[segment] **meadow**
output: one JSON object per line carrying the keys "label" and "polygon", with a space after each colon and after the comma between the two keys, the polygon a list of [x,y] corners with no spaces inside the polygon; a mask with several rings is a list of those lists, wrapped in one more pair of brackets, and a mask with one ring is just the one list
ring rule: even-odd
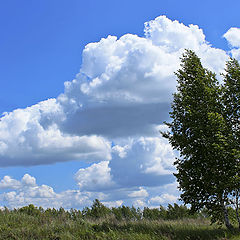
{"label": "meadow", "polygon": [[67,211],[62,208],[58,209],[45,209],[31,205],[17,209],[10,210],[6,208],[0,211],[0,239],[31,240],[29,239],[40,240],[48,239],[55,240],[81,239],[90,240],[104,240],[108,239],[125,240],[146,240],[150,239],[175,240],[181,240],[190,239],[194,240],[201,239],[207,240],[218,239],[240,239],[240,233],[237,228],[230,231],[223,226],[216,224],[212,224],[205,213],[191,214],[187,207],[175,205],[170,205],[166,208],[161,207],[157,209],[153,209],[145,208],[142,210],[131,207],[122,206],[115,208],[108,208],[102,204],[96,199],[91,208],[84,208],[82,211],[74,209]]}

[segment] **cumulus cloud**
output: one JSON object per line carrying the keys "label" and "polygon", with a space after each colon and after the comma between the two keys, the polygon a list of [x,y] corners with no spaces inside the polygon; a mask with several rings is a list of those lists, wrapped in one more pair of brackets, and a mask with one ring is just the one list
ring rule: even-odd
{"label": "cumulus cloud", "polygon": [[138,194],[147,194],[146,190],[142,187],[146,186],[149,187],[165,184],[170,181],[174,181],[174,178],[172,174],[175,170],[173,165],[176,155],[167,140],[160,137],[139,137],[141,138],[131,139],[127,142],[115,145],[112,148],[112,159],[109,161],[104,161],[97,163],[95,163],[88,167],[80,169],[75,175],[75,181],[81,190],[92,191],[104,191],[125,188],[141,186],[139,190],[129,193],[130,197],[138,196]]}
{"label": "cumulus cloud", "polygon": [[0,190],[4,190],[4,192],[0,194],[0,205],[12,208],[20,207],[32,204],[46,208],[52,207],[57,208],[63,207],[67,209],[75,208],[80,209],[92,205],[93,200],[98,199],[105,205],[109,207],[117,207],[123,204],[129,206],[133,205],[136,207],[142,207],[146,206],[153,207],[157,207],[161,204],[166,206],[169,203],[178,202],[177,199],[179,195],[179,191],[177,189],[177,183],[173,182],[169,184],[160,185],[152,187],[119,187],[115,186],[111,188],[99,189],[97,187],[90,192],[87,188],[78,190],[74,189],[69,189],[58,193],[50,186],[44,184],[42,185],[38,185],[36,180],[33,176],[26,174],[19,180],[12,178],[8,181],[10,177],[6,176],[2,179],[12,183],[5,188],[1,186]]}
{"label": "cumulus cloud", "polygon": [[113,186],[115,184],[112,180],[111,174],[111,170],[108,165],[109,165],[109,161],[103,161],[97,164],[95,163],[89,167],[84,169],[79,169],[77,173],[75,175],[75,179],[77,183],[77,184],[81,190],[87,189],[88,191],[93,190],[97,191],[96,190],[100,191],[101,189],[105,189]]}
{"label": "cumulus cloud", "polygon": [[238,59],[236,60],[240,60],[240,49],[239,48],[237,49],[233,49],[230,51],[233,58]]}
{"label": "cumulus cloud", "polygon": [[[178,59],[176,56],[167,53],[157,46],[153,45],[152,42],[145,38],[141,38],[135,35],[127,34],[118,39],[115,37],[110,36],[97,43],[88,44],[83,51],[83,64],[79,75],[80,85],[80,90],[88,96],[98,102],[109,102],[109,101],[122,104],[125,103],[141,103],[164,102],[169,101],[169,89],[174,89],[175,87],[174,81],[166,85],[165,80],[171,77],[176,67],[172,65],[178,63]],[[82,75],[89,77],[85,81],[81,81]],[[96,65],[101,65],[100,69],[95,68]],[[93,62],[94,59],[94,65],[90,65],[89,62]],[[106,53],[102,55],[103,51]]]}
{"label": "cumulus cloud", "polygon": [[36,179],[28,174],[25,174],[22,179],[21,182],[23,186],[36,186]]}
{"label": "cumulus cloud", "polygon": [[162,194],[161,196],[157,196],[153,197],[149,200],[150,204],[155,205],[157,205],[167,203],[176,203],[178,198],[178,196],[176,196],[166,193]]}
{"label": "cumulus cloud", "polygon": [[21,185],[22,184],[18,181],[9,176],[4,176],[2,180],[0,182],[0,189],[18,189]]}
{"label": "cumulus cloud", "polygon": [[168,51],[171,52],[177,51],[182,48],[186,49],[190,48],[197,51],[201,45],[206,43],[205,39],[205,35],[203,34],[203,30],[196,25],[190,24],[189,26],[185,26],[183,23],[179,23],[177,20],[173,21],[169,19],[165,16],[160,16],[155,19],[145,23],[145,27],[144,31],[147,38],[152,40],[155,45],[162,46]]}
{"label": "cumulus cloud", "polygon": [[223,36],[225,39],[226,37],[226,39],[232,47],[235,47],[240,48],[240,29],[235,27],[233,27],[229,29]]}
{"label": "cumulus cloud", "polygon": [[168,183],[164,184],[160,184],[157,186],[145,187],[148,193],[148,197],[141,200],[145,201],[143,202],[146,204],[144,205],[152,208],[159,207],[159,205],[167,206],[168,204],[179,203],[177,204],[182,204],[183,203],[179,200],[181,192],[180,192],[178,188],[178,184],[176,181],[176,179],[172,180],[174,181],[169,180]]}
{"label": "cumulus cloud", "polygon": [[[112,202],[123,201],[123,204],[141,206],[147,206],[150,197],[160,193],[167,193],[177,196],[179,195],[176,184],[168,185],[166,189],[164,186],[170,182],[174,182],[175,178],[172,174],[175,170],[173,163],[176,155],[165,138],[159,137],[146,137],[134,138],[127,141],[123,140],[115,143],[117,144],[112,147],[112,159],[109,161],[105,161],[93,164],[86,168],[80,169],[75,175],[75,180],[81,191],[89,191],[93,193],[100,191],[104,193],[103,199],[105,203]],[[158,126],[158,129],[163,129],[163,126]]]}
{"label": "cumulus cloud", "polygon": [[[75,181],[81,190],[92,191],[97,191],[118,189],[141,186],[145,186],[149,187],[162,185],[174,180],[172,173],[176,170],[173,165],[176,155],[167,140],[160,137],[140,137],[140,138],[128,140],[127,144],[118,144],[112,147],[112,159],[109,161],[103,161],[99,163],[95,163],[88,167],[79,170],[75,175]],[[129,193],[131,197],[139,193],[140,194],[147,192],[141,187],[139,190]]]}
{"label": "cumulus cloud", "polygon": [[[203,65],[218,73],[223,71],[225,62],[228,56],[223,50],[214,48],[205,40],[205,36],[202,29],[195,25],[186,26],[178,21],[173,21],[164,16],[160,16],[153,20],[145,23],[144,36],[140,37],[136,35],[126,34],[118,39],[114,36],[109,36],[97,42],[86,45],[82,54],[82,65],[80,71],[72,82],[65,82],[65,91],[55,99],[50,99],[24,109],[18,109],[10,113],[5,113],[0,122],[0,166],[23,165],[34,165],[73,160],[96,161],[108,161],[112,158],[110,143],[116,139],[134,137],[150,137],[154,135],[156,127],[168,118],[172,94],[176,89],[176,80],[174,73],[179,67],[179,59],[185,48],[193,49],[202,59]],[[227,38],[236,45],[236,36],[226,32]],[[144,171],[152,172],[156,170],[150,167]]]}
{"label": "cumulus cloud", "polygon": [[233,27],[229,29],[223,36],[228,42],[232,48],[230,52],[232,56],[233,57],[239,60],[240,60],[240,28]]}
{"label": "cumulus cloud", "polygon": [[131,192],[133,193],[128,194],[129,197],[136,198],[143,198],[148,197],[148,193],[143,187],[139,187],[139,190],[135,191]]}
{"label": "cumulus cloud", "polygon": [[106,201],[102,202],[102,203],[106,206],[110,208],[116,207],[120,207],[123,203],[123,201],[122,200],[118,200],[116,201],[110,201],[104,202]]}
{"label": "cumulus cloud", "polygon": [[[99,189],[95,189],[95,191],[80,190],[76,190],[70,189],[58,193],[54,191],[52,187],[44,184],[42,185],[38,185],[35,178],[29,174],[25,174],[20,181],[7,176],[3,177],[1,184],[1,189],[5,189],[10,190],[4,192],[0,194],[0,202],[1,204],[10,208],[16,208],[32,204],[46,208],[52,207],[57,208],[63,207],[67,209],[74,208],[82,209],[82,208],[87,206],[91,206],[94,199],[98,199],[104,204],[109,207],[117,207],[123,204],[128,205],[133,205],[136,207],[141,207],[146,206],[150,203],[154,203],[154,199],[152,199],[148,192],[152,192],[152,188],[147,189],[142,187],[136,188],[117,188],[106,191]],[[2,182],[10,182],[11,183],[3,186]],[[168,195],[162,195],[162,198],[166,200]],[[161,193],[161,189],[155,190]],[[169,199],[173,200],[170,195]]]}
{"label": "cumulus cloud", "polygon": [[134,201],[133,202],[133,206],[136,207],[142,208],[146,206],[147,206],[146,202],[142,200],[138,199]]}
{"label": "cumulus cloud", "polygon": [[175,170],[173,163],[176,155],[173,150],[170,146],[166,139],[159,137],[141,137],[136,139],[132,139],[128,144],[121,146],[117,145],[113,147],[112,159],[109,164],[109,166],[111,169],[112,180],[121,186],[152,186],[167,183],[165,182],[173,180],[173,176],[172,174]]}
{"label": "cumulus cloud", "polygon": [[[0,185],[0,189],[6,188],[10,191],[0,194],[0,201],[6,206],[12,208],[25,206],[29,204],[33,204],[37,206],[41,206],[45,208],[52,207],[58,208],[61,207],[71,208],[72,207],[81,208],[87,205],[90,205],[92,198],[90,201],[91,194],[81,192],[78,190],[68,190],[60,193],[56,193],[53,188],[47,185],[36,185],[36,179],[28,174],[25,174],[20,181],[9,177],[10,176],[5,176],[1,181]],[[97,196],[97,194],[94,195]]]}
{"label": "cumulus cloud", "polygon": [[10,113],[5,113],[0,122],[0,166],[23,165],[34,165],[50,163],[62,161],[77,160],[81,159],[93,161],[110,159],[110,146],[108,141],[99,136],[75,136],[61,132],[57,124],[58,122],[65,118],[65,116],[59,103],[56,102],[56,99],[49,99],[25,109],[17,109]]}
{"label": "cumulus cloud", "polygon": [[2,180],[0,182],[0,189],[19,189],[25,187],[31,187],[36,186],[36,179],[28,174],[25,174],[21,180],[22,181],[19,181],[15,179],[10,176],[4,176]]}
{"label": "cumulus cloud", "polygon": [[65,93],[59,96],[58,100],[65,106],[76,111],[70,113],[63,125],[64,130],[71,133],[84,134],[90,134],[95,133],[112,138],[121,137],[126,137],[136,135],[152,135],[153,127],[167,119],[172,95],[175,90],[176,84],[174,72],[179,68],[179,59],[185,48],[194,49],[202,59],[203,65],[218,74],[223,71],[225,63],[228,57],[223,50],[214,48],[206,41],[203,32],[198,26],[194,25],[187,26],[177,21],[172,21],[164,16],[161,16],[145,24],[145,37],[140,37],[131,34],[127,34],[118,39],[114,36],[110,36],[95,43],[91,43],[86,46],[83,52],[83,63],[80,72],[75,80],[65,83]]}

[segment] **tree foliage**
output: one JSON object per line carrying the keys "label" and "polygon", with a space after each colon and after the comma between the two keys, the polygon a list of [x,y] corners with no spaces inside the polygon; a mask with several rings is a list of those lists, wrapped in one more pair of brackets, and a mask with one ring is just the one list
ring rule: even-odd
{"label": "tree foliage", "polygon": [[166,123],[170,130],[169,132],[162,133],[169,141],[173,148],[179,151],[180,156],[175,162],[177,170],[176,177],[182,192],[181,199],[187,204],[191,204],[192,211],[196,211],[205,207],[212,213],[213,219],[224,220],[227,227],[231,227],[228,217],[227,207],[231,202],[230,196],[234,189],[239,188],[236,177],[238,172],[239,166],[237,163],[237,157],[239,146],[239,66],[237,60],[230,60],[227,64],[225,79],[225,85],[221,86],[218,81],[215,74],[203,67],[199,58],[193,51],[187,50],[181,59],[181,67],[176,73],[178,85],[177,92],[173,94],[172,110],[169,114],[173,121],[170,123]]}
{"label": "tree foliage", "polygon": [[231,181],[231,188],[230,190],[231,202],[235,207],[237,219],[239,224],[240,229],[239,205],[240,187],[240,149],[239,145],[240,141],[240,66],[237,60],[231,58],[226,65],[226,73],[222,76],[224,76],[224,84],[222,87],[222,106],[224,118],[226,119],[228,130],[229,152],[231,152],[232,158],[234,161],[235,171],[232,176]]}

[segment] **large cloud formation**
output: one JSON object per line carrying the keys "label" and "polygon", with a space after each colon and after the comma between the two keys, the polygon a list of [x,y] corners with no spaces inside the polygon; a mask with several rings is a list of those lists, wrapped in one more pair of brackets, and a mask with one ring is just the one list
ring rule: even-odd
{"label": "large cloud formation", "polygon": [[[144,36],[140,37],[136,35],[127,34],[118,39],[112,35],[97,42],[86,45],[82,55],[82,66],[75,79],[70,82],[65,82],[65,91],[55,99],[49,99],[25,109],[17,109],[9,113],[4,113],[0,120],[0,167],[48,164],[59,162],[77,160],[92,163],[89,167],[81,169],[75,174],[75,180],[81,190],[69,190],[69,195],[84,202],[99,193],[105,202],[113,205],[131,198],[140,206],[176,199],[176,193],[167,192],[160,195],[154,192],[157,188],[174,182],[172,174],[174,170],[172,165],[176,155],[166,140],[162,139],[158,131],[162,126],[162,121],[167,120],[173,93],[176,89],[176,79],[174,73],[179,68],[180,58],[186,48],[194,50],[200,57],[204,66],[219,74],[224,71],[225,61],[229,58],[229,53],[213,47],[206,40],[203,31],[196,25],[185,26],[177,21],[173,21],[164,16],[160,16],[153,20],[145,23]],[[4,198],[8,202],[20,195],[27,199],[31,196],[43,196],[45,191],[56,198],[61,199],[61,195],[57,194],[49,187],[37,186],[23,187],[24,180],[18,181],[7,176],[0,181],[0,188],[6,188],[11,186],[14,191],[5,193]],[[236,57],[240,56],[239,48],[240,28],[231,28],[224,36],[231,46],[230,54]]]}
{"label": "large cloud formation", "polygon": [[[172,94],[175,90],[176,82],[174,73],[179,67],[179,59],[185,48],[194,49],[202,59],[204,65],[218,73],[223,72],[225,61],[229,56],[222,50],[214,48],[206,41],[202,30],[196,25],[185,26],[177,21],[171,21],[166,16],[161,16],[145,24],[145,37],[139,37],[135,35],[127,34],[118,39],[114,36],[110,36],[95,43],[91,43],[86,46],[82,54],[83,61],[80,72],[72,82],[65,82],[65,91],[56,99],[50,99],[24,109],[18,109],[10,113],[5,113],[0,122],[0,166],[21,165],[30,165],[51,163],[59,161],[80,160],[111,160],[110,142],[117,138],[125,138],[139,136],[152,136],[157,126],[167,119]],[[236,37],[226,33],[230,42],[235,42]]]}

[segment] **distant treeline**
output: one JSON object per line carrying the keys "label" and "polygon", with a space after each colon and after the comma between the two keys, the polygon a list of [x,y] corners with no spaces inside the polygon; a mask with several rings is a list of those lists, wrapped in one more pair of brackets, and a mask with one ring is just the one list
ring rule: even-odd
{"label": "distant treeline", "polygon": [[193,214],[186,206],[175,204],[166,206],[168,207],[150,208],[146,207],[142,209],[133,207],[124,206],[108,208],[97,199],[95,199],[91,207],[86,207],[81,210],[74,209],[66,210],[62,208],[57,209],[53,208],[44,209],[41,207],[37,207],[31,204],[27,206],[12,210],[6,208],[0,210],[0,239],[17,240],[27,240],[31,239],[38,240],[70,240],[74,239],[93,240],[117,240],[121,239],[136,240],[179,240],[192,239],[207,240],[234,239],[240,239],[240,235],[238,229],[227,230],[226,228],[220,228],[215,224],[210,225],[209,216],[203,211]]}
{"label": "distant treeline", "polygon": [[66,219],[76,220],[79,219],[90,220],[94,220],[108,217],[112,217],[119,221],[125,220],[129,221],[148,220],[175,220],[187,218],[205,217],[206,216],[203,212],[197,213],[192,214],[189,209],[185,206],[176,204],[171,205],[170,203],[166,208],[162,206],[158,208],[152,208],[144,207],[144,209],[136,208],[133,205],[132,207],[124,206],[108,208],[97,199],[93,201],[92,206],[83,208],[83,210],[71,209],[68,211],[63,208],[56,209],[54,208],[43,209],[42,207],[37,207],[31,204],[27,206],[21,208],[10,210],[7,208],[1,211],[2,214],[10,212],[25,214],[32,216],[58,217]]}

